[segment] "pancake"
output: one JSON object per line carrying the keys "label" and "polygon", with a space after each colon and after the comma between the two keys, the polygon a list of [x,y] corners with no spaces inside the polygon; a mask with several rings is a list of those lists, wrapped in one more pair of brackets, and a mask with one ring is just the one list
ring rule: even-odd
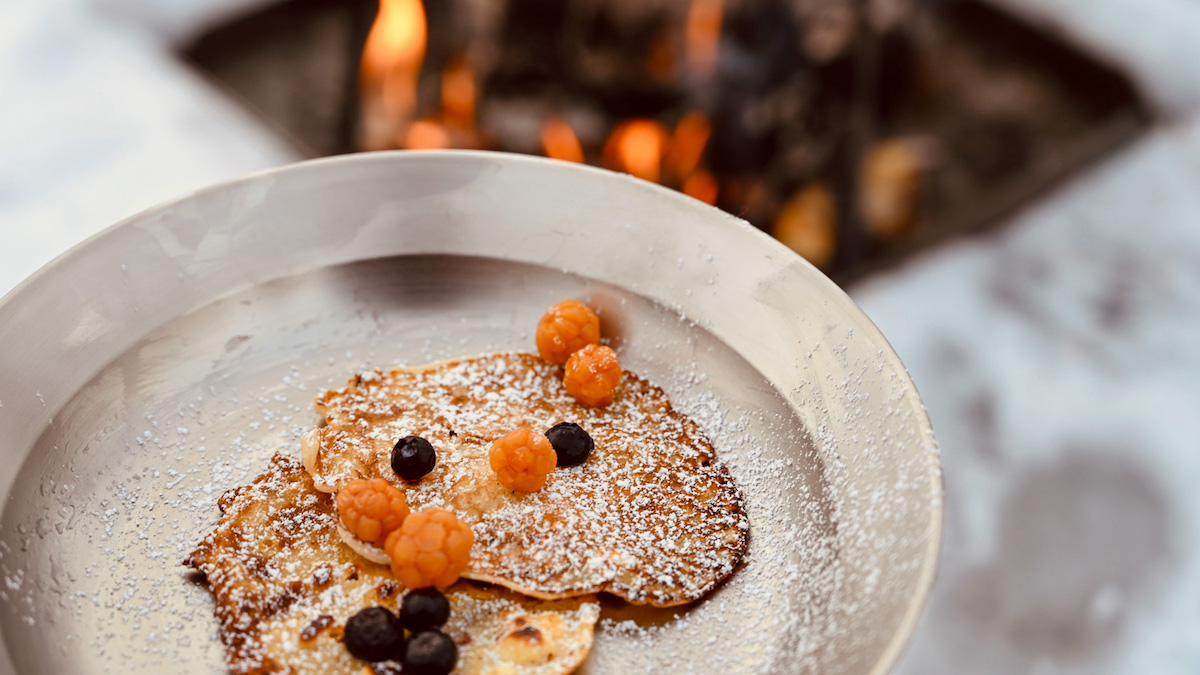
{"label": "pancake", "polygon": [[[316,490],[299,460],[276,454],[266,472],[249,485],[228,491],[219,501],[223,514],[217,526],[189,557],[187,564],[203,573],[216,599],[216,613],[231,673],[239,674],[289,673],[293,674],[372,673],[372,667],[350,655],[340,639],[347,618],[362,608],[379,604],[395,611],[404,591],[387,567],[365,560],[344,544],[338,534],[336,508],[331,495]],[[556,675],[572,672],[587,656],[600,610],[593,597],[547,602],[521,596],[505,589],[460,581],[445,592],[451,604],[451,617],[443,630],[460,646],[457,672],[469,675]],[[379,665],[379,673],[400,672],[396,663],[391,670]]]}
{"label": "pancake", "polygon": [[[333,493],[353,479],[382,477],[402,488],[413,510],[434,506],[448,508],[474,529],[475,543],[465,577],[501,585],[527,595],[549,600],[607,591],[639,605],[672,606],[698,600],[735,569],[748,544],[748,523],[740,493],[697,424],[675,410],[662,390],[627,371],[611,405],[597,409],[579,404],[563,389],[561,368],[527,353],[499,353],[417,367],[368,372],[353,378],[345,389],[323,393],[314,404],[324,423],[303,438],[303,459],[318,489]],[[488,454],[492,441],[521,426],[542,432],[559,422],[576,422],[595,440],[595,450],[583,465],[552,470],[544,489],[531,493],[514,492],[500,485],[489,465]],[[401,482],[390,467],[390,453],[397,439],[410,434],[424,437],[438,450],[435,470],[413,485]]]}

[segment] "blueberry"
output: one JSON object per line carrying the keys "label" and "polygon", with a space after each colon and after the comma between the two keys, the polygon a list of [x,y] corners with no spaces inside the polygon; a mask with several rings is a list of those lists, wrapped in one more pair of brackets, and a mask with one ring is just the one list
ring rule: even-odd
{"label": "blueberry", "polygon": [[446,675],[454,669],[457,661],[457,647],[451,638],[438,631],[426,631],[414,634],[408,642],[404,655],[401,661],[406,675]]}
{"label": "blueberry", "polygon": [[437,459],[433,446],[426,440],[420,437],[411,435],[400,439],[395,445],[391,457],[391,465],[395,473],[402,479],[406,481],[418,481],[435,467]]}
{"label": "blueberry", "polygon": [[411,591],[404,596],[399,613],[399,621],[404,628],[414,632],[438,628],[445,624],[449,617],[451,609],[448,601],[444,595],[435,588],[430,587]]}
{"label": "blueberry", "polygon": [[357,658],[370,662],[377,662],[400,657],[404,652],[405,643],[403,629],[395,615],[385,608],[377,606],[360,610],[347,621],[344,632],[344,643],[348,651]]}
{"label": "blueberry", "polygon": [[586,460],[594,448],[594,441],[587,432],[575,423],[564,422],[555,425],[544,433],[557,453],[557,466],[573,466],[581,464]]}

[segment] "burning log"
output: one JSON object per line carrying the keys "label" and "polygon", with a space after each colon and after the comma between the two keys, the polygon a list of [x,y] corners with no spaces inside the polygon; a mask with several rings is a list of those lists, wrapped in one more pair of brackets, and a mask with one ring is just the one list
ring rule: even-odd
{"label": "burning log", "polygon": [[921,214],[920,204],[922,176],[926,163],[918,140],[901,138],[878,142],[868,151],[862,162],[859,180],[860,209],[869,232],[876,237],[894,238],[909,234],[919,225]]}
{"label": "burning log", "polygon": [[797,253],[818,267],[825,267],[832,261],[835,250],[837,217],[833,191],[824,182],[813,182],[800,189],[779,209],[772,227],[771,234]]}

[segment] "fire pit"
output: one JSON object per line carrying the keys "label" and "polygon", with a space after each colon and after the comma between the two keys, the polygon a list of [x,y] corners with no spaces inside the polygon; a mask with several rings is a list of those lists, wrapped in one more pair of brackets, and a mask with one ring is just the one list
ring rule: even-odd
{"label": "fire pit", "polygon": [[450,0],[446,2],[291,0],[202,36],[185,52],[313,156],[376,149],[480,148],[535,154],[599,165],[669,186],[740,216],[777,237],[843,283],[951,236],[981,229],[1145,128],[1150,116],[1129,82],[1117,73],[985,4],[968,0],[931,3],[887,2],[830,1],[674,0]]}

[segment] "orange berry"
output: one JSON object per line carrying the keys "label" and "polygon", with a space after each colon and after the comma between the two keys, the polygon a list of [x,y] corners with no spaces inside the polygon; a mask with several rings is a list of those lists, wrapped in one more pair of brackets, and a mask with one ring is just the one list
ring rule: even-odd
{"label": "orange berry", "polygon": [[337,493],[336,500],[341,521],[348,530],[361,540],[382,546],[388,535],[400,527],[409,515],[409,510],[404,493],[380,477],[368,480],[361,479],[352,481]]}
{"label": "orange berry", "polygon": [[596,407],[605,406],[612,402],[614,393],[621,380],[622,372],[615,352],[607,346],[590,345],[571,355],[565,366],[564,385],[568,392],[579,402],[585,405]]}
{"label": "orange berry", "polygon": [[600,325],[598,316],[587,306],[575,300],[564,300],[551,307],[538,323],[536,334],[537,349],[542,358],[553,363],[564,364],[572,353],[590,344],[598,344],[600,336]]}
{"label": "orange berry", "polygon": [[489,453],[490,464],[500,483],[511,489],[527,492],[539,491],[545,484],[547,477],[557,464],[557,456],[551,444],[544,434],[536,433],[528,428],[522,427],[511,432],[493,443]]}
{"label": "orange berry", "polygon": [[384,547],[391,559],[391,569],[396,578],[409,589],[425,588],[431,586],[446,587],[452,585],[468,566],[474,535],[470,527],[461,521],[451,512],[434,506],[411,514],[400,528],[392,532],[387,538]]}

